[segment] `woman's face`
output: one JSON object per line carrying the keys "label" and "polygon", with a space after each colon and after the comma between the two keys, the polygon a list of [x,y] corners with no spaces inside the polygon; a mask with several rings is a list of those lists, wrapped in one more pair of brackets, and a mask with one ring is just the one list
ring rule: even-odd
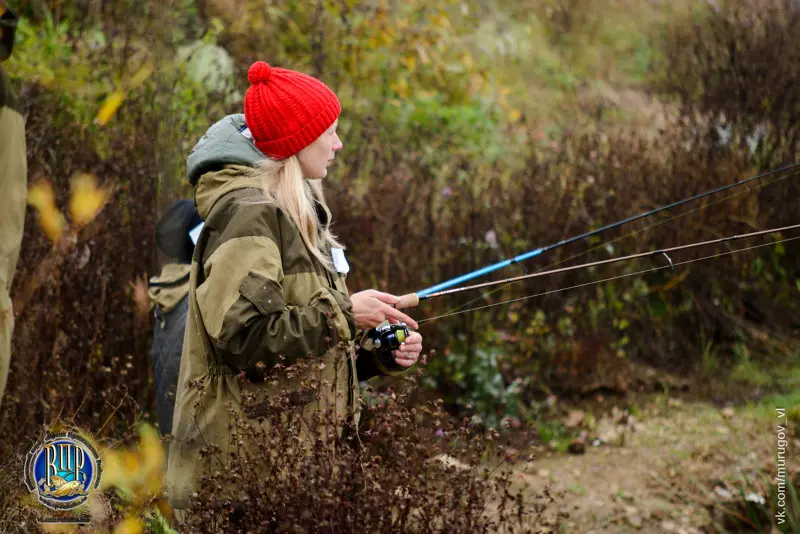
{"label": "woman's face", "polygon": [[343,145],[336,132],[338,124],[338,119],[318,139],[298,153],[297,157],[300,163],[304,176],[308,179],[320,179],[327,177],[327,167],[333,163],[335,157],[335,153],[341,149]]}

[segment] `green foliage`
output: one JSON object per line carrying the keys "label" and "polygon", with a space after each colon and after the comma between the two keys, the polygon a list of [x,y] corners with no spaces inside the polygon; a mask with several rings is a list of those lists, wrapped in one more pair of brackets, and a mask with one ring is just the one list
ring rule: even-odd
{"label": "green foliage", "polygon": [[501,429],[506,428],[513,418],[519,420],[523,392],[529,381],[524,378],[516,378],[511,383],[507,383],[501,371],[501,363],[505,356],[502,349],[476,346],[470,354],[463,336],[458,343],[436,359],[426,369],[427,386],[450,391],[450,396],[444,400],[474,415],[475,421],[487,428]]}
{"label": "green foliage", "polygon": [[168,520],[163,516],[159,509],[154,509],[145,519],[145,524],[148,532],[155,534],[177,534],[178,531],[170,528]]}
{"label": "green foliage", "polygon": [[731,372],[731,378],[735,381],[760,386],[768,385],[773,383],[773,377],[768,373],[762,369],[759,363],[753,360],[749,349],[747,345],[743,343],[736,343],[733,348],[736,358],[736,362]]}
{"label": "green foliage", "polygon": [[[800,389],[794,387],[790,384],[785,384],[792,388],[790,393],[769,395],[761,399],[750,407],[753,413],[758,417],[771,424],[776,421],[776,417],[777,409],[785,410],[789,427],[794,429],[795,436],[800,438]],[[796,369],[786,371],[786,374],[800,375],[800,371]]]}

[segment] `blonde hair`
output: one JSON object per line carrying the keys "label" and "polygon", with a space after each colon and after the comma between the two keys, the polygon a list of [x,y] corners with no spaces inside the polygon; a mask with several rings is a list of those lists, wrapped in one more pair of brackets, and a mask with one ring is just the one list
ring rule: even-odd
{"label": "blonde hair", "polygon": [[297,227],[302,238],[309,251],[331,272],[335,271],[330,254],[330,247],[345,248],[327,226],[322,224],[319,218],[315,203],[319,203],[324,210],[329,222],[331,217],[330,211],[325,200],[321,180],[316,179],[312,180],[304,177],[300,163],[296,156],[282,160],[263,159],[251,169],[251,175],[261,180],[262,188],[267,202],[273,203],[282,209]]}

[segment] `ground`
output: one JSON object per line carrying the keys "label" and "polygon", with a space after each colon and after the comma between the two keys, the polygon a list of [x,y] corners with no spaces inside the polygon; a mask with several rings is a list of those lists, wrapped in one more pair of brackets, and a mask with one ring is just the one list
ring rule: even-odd
{"label": "ground", "polygon": [[[516,479],[536,493],[548,486],[556,496],[557,508],[549,511],[554,531],[587,533],[658,532],[690,533],[701,532],[771,532],[769,509],[757,503],[766,494],[767,482],[775,477],[779,420],[775,417],[774,406],[765,404],[721,408],[700,402],[685,402],[664,396],[654,397],[632,418],[620,411],[599,420],[589,434],[584,454],[542,451],[515,465]],[[797,426],[790,423],[791,441],[787,457],[790,473],[798,474],[798,456],[789,452],[798,450]],[[593,446],[594,435],[604,437],[611,442]]]}

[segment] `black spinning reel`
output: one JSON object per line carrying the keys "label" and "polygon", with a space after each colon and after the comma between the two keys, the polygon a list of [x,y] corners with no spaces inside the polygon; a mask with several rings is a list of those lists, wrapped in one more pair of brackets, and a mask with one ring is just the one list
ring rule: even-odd
{"label": "black spinning reel", "polygon": [[395,324],[383,324],[367,331],[361,345],[365,349],[369,351],[373,350],[390,353],[398,349],[408,336],[409,332],[405,323],[399,323]]}

